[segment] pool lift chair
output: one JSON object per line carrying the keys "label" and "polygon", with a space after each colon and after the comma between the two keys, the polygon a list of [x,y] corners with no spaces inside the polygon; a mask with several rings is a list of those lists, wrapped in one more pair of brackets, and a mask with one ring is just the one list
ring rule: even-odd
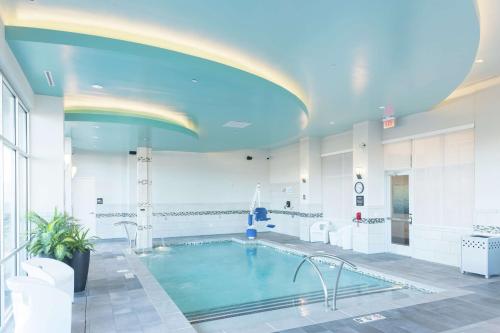
{"label": "pool lift chair", "polygon": [[[253,198],[251,202],[248,217],[248,227],[246,231],[246,235],[248,239],[252,240],[257,237],[257,231],[254,225],[254,218],[256,222],[268,221],[272,218],[267,217],[268,212],[267,209],[261,206],[261,188],[260,183],[258,183],[255,190]],[[276,226],[273,224],[267,224],[266,226],[269,228],[273,228]]]}

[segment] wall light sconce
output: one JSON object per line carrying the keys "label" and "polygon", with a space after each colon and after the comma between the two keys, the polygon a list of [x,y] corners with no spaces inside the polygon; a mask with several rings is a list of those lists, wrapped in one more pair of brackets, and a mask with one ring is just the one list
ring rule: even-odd
{"label": "wall light sconce", "polygon": [[77,168],[76,166],[72,166],[71,170],[71,174],[72,178],[74,178],[77,172]]}
{"label": "wall light sconce", "polygon": [[360,167],[357,167],[355,170],[356,178],[359,180],[363,179],[363,177],[364,169]]}
{"label": "wall light sconce", "polygon": [[65,154],[64,157],[65,166],[67,167],[68,166],[71,164],[71,154]]}

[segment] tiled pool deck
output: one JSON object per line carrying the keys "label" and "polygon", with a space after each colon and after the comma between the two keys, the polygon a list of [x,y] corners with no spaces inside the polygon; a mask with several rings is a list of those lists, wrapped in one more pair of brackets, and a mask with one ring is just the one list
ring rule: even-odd
{"label": "tiled pool deck", "polygon": [[[337,312],[325,312],[321,303],[202,323],[191,326],[152,276],[136,256],[126,254],[126,242],[105,241],[98,244],[96,253],[92,256],[87,291],[76,298],[73,308],[73,332],[101,332],[105,333],[132,332],[207,332],[230,333],[271,332],[304,333],[409,332],[413,333],[422,332],[500,332],[500,278],[495,277],[488,280],[478,276],[461,274],[458,268],[436,264],[388,253],[367,255],[344,250],[329,245],[303,242],[294,237],[273,233],[260,233],[260,239],[274,242],[309,253],[320,251],[340,256],[364,268],[442,289],[441,293],[419,294],[407,289],[339,300]],[[166,243],[195,241],[201,239],[241,237],[243,235],[225,235],[221,236],[189,237],[165,239]],[[385,319],[363,324],[357,323],[354,318],[373,313],[382,314]]]}

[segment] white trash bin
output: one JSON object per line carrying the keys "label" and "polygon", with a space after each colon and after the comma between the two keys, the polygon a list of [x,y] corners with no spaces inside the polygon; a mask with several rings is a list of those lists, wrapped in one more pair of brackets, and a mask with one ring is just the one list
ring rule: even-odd
{"label": "white trash bin", "polygon": [[71,299],[67,293],[39,279],[27,277],[13,277],[6,280],[7,287],[11,290],[13,310],[14,325],[14,333],[71,333],[71,324],[72,308]]}
{"label": "white trash bin", "polygon": [[351,250],[352,248],[352,225],[346,225],[334,231],[330,231],[329,234],[330,243],[331,245],[335,245],[347,250]]}
{"label": "white trash bin", "polygon": [[310,226],[310,241],[313,242],[322,242],[326,244],[327,244],[329,240],[329,236],[328,234],[331,228],[331,222],[327,221],[317,221]]}

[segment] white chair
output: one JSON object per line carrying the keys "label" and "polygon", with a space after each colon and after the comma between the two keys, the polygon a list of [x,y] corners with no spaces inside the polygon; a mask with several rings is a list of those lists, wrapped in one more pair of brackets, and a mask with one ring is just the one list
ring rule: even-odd
{"label": "white chair", "polygon": [[329,237],[329,232],[331,227],[331,223],[327,221],[318,221],[314,223],[313,223],[310,228],[310,241],[313,242],[319,242],[328,243]]}
{"label": "white chair", "polygon": [[349,225],[345,225],[341,227],[337,228],[334,227],[329,233],[329,240],[331,245],[335,245],[343,248],[344,249],[348,250],[352,249],[352,226],[350,223]]}
{"label": "white chair", "polygon": [[29,277],[40,279],[65,292],[70,296],[71,302],[74,300],[74,272],[72,268],[66,264],[60,261],[48,258],[39,258],[37,257],[21,263],[22,269],[26,272]]}
{"label": "white chair", "polygon": [[71,333],[71,322],[72,310],[71,299],[68,294],[42,280],[28,277],[11,277],[5,283],[12,293],[12,297],[14,324],[14,333]]}

